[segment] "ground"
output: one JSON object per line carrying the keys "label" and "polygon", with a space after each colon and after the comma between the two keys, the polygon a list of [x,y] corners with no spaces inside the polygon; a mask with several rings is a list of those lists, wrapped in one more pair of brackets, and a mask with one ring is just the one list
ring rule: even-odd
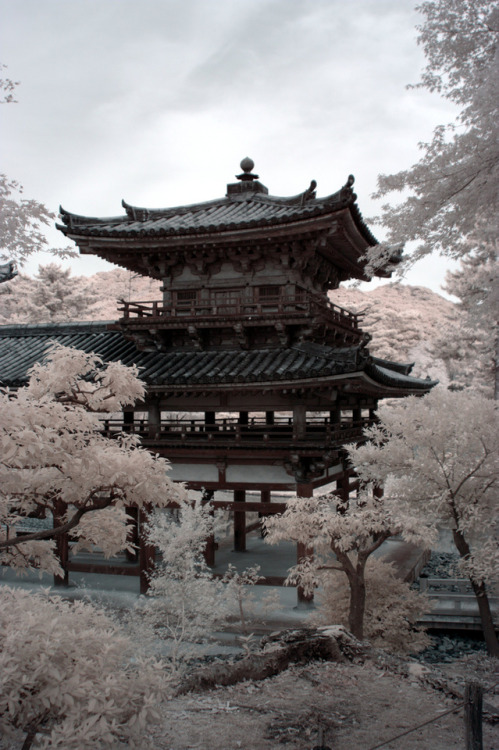
{"label": "ground", "polygon": [[[310,750],[321,744],[319,731],[323,730],[323,746],[336,750],[371,750],[408,729],[440,715],[438,720],[383,746],[393,750],[461,750],[465,747],[463,709],[457,709],[459,701],[448,697],[442,691],[423,684],[418,673],[418,664],[413,665],[415,673],[404,676],[372,663],[319,663],[294,666],[277,676],[258,683],[246,682],[200,694],[176,698],[165,705],[165,724],[153,733],[157,750],[184,750],[195,748],[202,750],[269,750],[285,749]],[[499,725],[484,722],[484,750],[499,750]],[[456,713],[445,713],[454,706]]]}

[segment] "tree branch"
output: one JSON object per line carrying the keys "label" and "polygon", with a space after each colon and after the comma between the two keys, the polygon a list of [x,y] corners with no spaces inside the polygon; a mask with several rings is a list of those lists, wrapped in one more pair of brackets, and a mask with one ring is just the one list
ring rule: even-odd
{"label": "tree branch", "polygon": [[33,541],[46,540],[55,538],[67,532],[76,527],[83,516],[87,513],[103,509],[112,504],[114,498],[110,496],[104,499],[99,503],[94,502],[93,506],[86,506],[77,509],[71,519],[63,525],[25,535],[10,538],[0,541],[0,549],[5,549],[14,546],[18,546]]}

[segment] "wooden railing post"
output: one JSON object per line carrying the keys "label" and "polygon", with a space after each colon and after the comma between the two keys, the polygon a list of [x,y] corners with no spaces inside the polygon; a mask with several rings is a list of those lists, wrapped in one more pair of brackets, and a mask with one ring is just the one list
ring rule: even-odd
{"label": "wooden railing post", "polygon": [[475,681],[466,682],[464,699],[465,701],[464,709],[466,750],[483,750],[482,723],[483,689],[479,682]]}

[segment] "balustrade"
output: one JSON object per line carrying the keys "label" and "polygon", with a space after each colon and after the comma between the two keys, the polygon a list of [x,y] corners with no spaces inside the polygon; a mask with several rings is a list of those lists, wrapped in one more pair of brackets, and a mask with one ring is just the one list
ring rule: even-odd
{"label": "balustrade", "polygon": [[227,296],[224,300],[190,301],[167,305],[160,301],[129,302],[122,300],[120,310],[124,321],[136,321],[147,318],[148,323],[156,322],[174,321],[178,319],[195,318],[198,322],[201,318],[220,319],[238,317],[250,319],[280,316],[284,317],[295,316],[321,316],[329,322],[352,331],[359,331],[359,320],[360,316],[330,302],[325,298],[323,302],[303,292],[292,296],[280,295],[275,297],[253,302],[245,300],[238,296]]}
{"label": "balustrade", "polygon": [[327,417],[308,417],[303,429],[298,436],[291,417],[275,417],[273,424],[269,424],[265,418],[250,417],[247,424],[241,424],[237,418],[222,418],[209,424],[202,419],[162,419],[160,424],[154,424],[154,436],[151,436],[147,420],[143,419],[137,420],[132,423],[117,419],[103,419],[103,431],[108,437],[124,432],[137,434],[146,442],[151,439],[155,442],[164,442],[203,443],[207,442],[228,444],[271,443],[278,445],[293,443],[328,443],[335,442],[342,443],[360,438],[364,427],[372,422],[367,418],[332,423]]}

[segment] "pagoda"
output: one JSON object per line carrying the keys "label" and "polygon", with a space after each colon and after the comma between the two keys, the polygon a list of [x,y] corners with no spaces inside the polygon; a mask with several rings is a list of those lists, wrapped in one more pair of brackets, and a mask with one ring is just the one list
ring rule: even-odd
{"label": "pagoda", "polygon": [[[286,504],[274,494],[292,491],[302,497],[311,496],[315,489],[329,485],[346,500],[358,486],[346,459],[345,445],[362,439],[363,428],[373,422],[379,398],[426,394],[436,383],[411,376],[411,366],[382,360],[369,354],[369,336],[360,328],[360,317],[334,304],[334,289],[349,279],[365,280],[365,252],[377,243],[361,216],[353,189],[353,175],[337,193],[317,198],[315,180],[306,191],[291,197],[273,197],[255,174],[253,160],[244,158],[236,182],[227,185],[226,196],[208,202],[163,209],[137,207],[123,201],[124,215],[110,218],[90,218],[61,209],[62,224],[57,227],[77,245],[81,254],[93,254],[132,272],[160,280],[162,297],[155,302],[122,301],[119,319],[108,325],[100,323],[45,326],[47,344],[55,339],[99,354],[103,359],[138,365],[148,393],[144,402],[123,414],[122,420],[107,420],[105,431],[129,430],[141,434],[143,445],[170,459],[172,478],[212,498],[213,505],[233,511],[234,550],[245,551],[247,533],[255,518],[282,511]],[[43,326],[18,326],[18,337],[29,337],[32,328],[40,342]],[[399,257],[393,256],[377,275],[388,277]],[[207,559],[215,563],[215,543],[207,544]],[[232,493],[230,500],[216,498],[219,490]]]}

